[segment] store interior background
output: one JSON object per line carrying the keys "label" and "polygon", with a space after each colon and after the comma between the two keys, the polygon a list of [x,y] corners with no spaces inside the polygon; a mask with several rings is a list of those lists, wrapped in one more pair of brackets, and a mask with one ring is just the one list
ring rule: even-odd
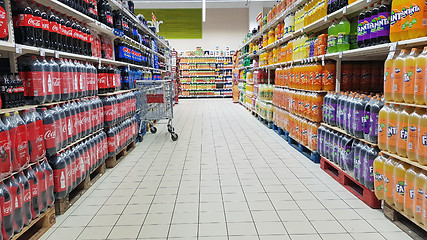
{"label": "store interior background", "polygon": [[[261,11],[265,15],[277,1],[253,0],[206,0],[206,21],[202,23],[202,39],[168,39],[172,47],[179,52],[189,50],[194,51],[196,47],[200,47],[204,50],[214,50],[218,46],[220,51],[228,47],[232,50],[237,50],[243,37],[247,34],[249,29],[257,28],[256,17]],[[135,1],[135,9],[159,9],[202,8],[202,0],[185,0],[173,1],[155,0],[153,1]],[[147,20],[151,20],[151,16],[145,16]],[[159,21],[163,19],[156,19]]]}

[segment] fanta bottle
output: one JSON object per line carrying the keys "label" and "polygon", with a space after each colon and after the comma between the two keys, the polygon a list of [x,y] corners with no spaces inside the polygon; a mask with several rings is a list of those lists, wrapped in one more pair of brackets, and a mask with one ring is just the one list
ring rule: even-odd
{"label": "fanta bottle", "polygon": [[[427,197],[425,197],[423,198],[422,215],[422,222],[424,226],[427,226]],[[426,192],[427,194],[427,181],[424,185],[424,196]]]}
{"label": "fanta bottle", "polygon": [[380,152],[377,158],[376,157],[373,164],[374,174],[374,188],[376,197],[380,200],[384,199],[384,165],[386,160],[383,155],[384,154]]}
{"label": "fanta bottle", "polygon": [[[410,24],[407,26],[408,30],[408,38],[411,39],[427,36],[427,11],[425,1],[421,0],[412,0],[411,2],[410,0],[409,12],[413,14],[408,14]],[[411,10],[414,9],[414,11]]]}
{"label": "fanta bottle", "polygon": [[402,3],[405,0],[393,0],[392,3],[390,21],[390,40],[391,42],[395,42],[403,39],[401,35],[401,31],[402,21],[401,19]]}
{"label": "fanta bottle", "polygon": [[410,114],[408,122],[409,123],[408,128],[407,154],[408,158],[408,159],[412,161],[417,161],[418,140],[419,125],[420,123],[421,117],[425,112],[424,110],[420,108],[416,108],[416,110],[411,114]]}
{"label": "fanta bottle", "polygon": [[415,109],[410,107],[405,107],[407,108],[402,109],[398,117],[398,133],[397,154],[403,157],[407,157],[407,150],[408,130],[408,125],[409,115],[413,113]]}
{"label": "fanta bottle", "polygon": [[403,89],[404,69],[404,65],[405,59],[408,55],[406,49],[402,49],[400,53],[394,62],[394,71],[393,88],[393,92],[392,90],[393,96],[393,100],[397,102],[403,102]]}
{"label": "fanta bottle", "polygon": [[384,73],[384,96],[387,101],[393,101],[393,94],[392,96],[394,73],[394,61],[398,54],[395,52],[390,52],[385,62]]}
{"label": "fanta bottle", "polygon": [[419,128],[418,138],[418,142],[417,161],[422,165],[427,165],[427,114],[425,111],[421,117],[418,128]]}
{"label": "fanta bottle", "polygon": [[418,169],[419,168],[411,167],[406,171],[405,177],[406,187],[405,185],[404,204],[404,212],[410,217],[414,217],[415,189],[415,179],[418,174],[419,174]]}
{"label": "fanta bottle", "polygon": [[327,62],[326,62],[324,67],[323,68],[323,77],[322,82],[324,92],[325,91],[333,91],[335,90],[336,72],[336,65],[330,61],[329,61]]}
{"label": "fanta bottle", "polygon": [[400,32],[401,40],[405,40],[409,39],[408,33],[409,27],[409,26],[413,24],[411,21],[412,20],[410,15],[408,11],[410,8],[410,6],[413,1],[403,0],[401,0],[401,7],[400,5],[401,13],[401,30]]}
{"label": "fanta bottle", "polygon": [[405,58],[404,67],[403,89],[403,97],[405,102],[408,103],[414,103],[414,86],[416,70],[416,58],[419,54],[419,50],[416,48],[412,48],[410,54]]}
{"label": "fanta bottle", "polygon": [[396,135],[397,133],[398,115],[399,113],[397,109],[394,105],[390,105],[390,110],[388,114],[387,129],[387,148],[388,152],[393,153],[397,153],[397,147],[396,149],[397,139]]}
{"label": "fanta bottle", "polygon": [[378,144],[380,149],[383,150],[387,150],[387,140],[388,118],[388,114],[390,110],[389,105],[389,103],[385,103],[385,106],[379,111],[378,118]]}
{"label": "fanta bottle", "polygon": [[425,104],[425,98],[427,98],[426,92],[425,91],[427,76],[427,70],[426,72],[427,66],[427,46],[423,48],[423,52],[416,58],[416,68],[414,86],[414,99],[416,104],[421,105]]}
{"label": "fanta bottle", "polygon": [[397,161],[392,158],[390,158],[385,161],[384,168],[384,199],[386,203],[390,205],[394,205],[394,194],[395,190],[394,185],[394,169],[397,163]]}
{"label": "fanta bottle", "polygon": [[427,175],[426,177],[425,172],[422,171],[416,176],[415,181],[415,186],[414,190],[415,194],[414,211],[414,216],[415,220],[419,223],[423,223],[423,200],[425,197],[425,190],[427,190],[423,187],[427,185]]}
{"label": "fanta bottle", "polygon": [[408,170],[409,166],[408,164],[402,162],[398,162],[395,167],[393,176],[394,176],[393,186],[395,187],[394,196],[394,203],[397,209],[401,211],[403,210],[404,206],[405,188],[406,184],[405,177],[406,171]]}

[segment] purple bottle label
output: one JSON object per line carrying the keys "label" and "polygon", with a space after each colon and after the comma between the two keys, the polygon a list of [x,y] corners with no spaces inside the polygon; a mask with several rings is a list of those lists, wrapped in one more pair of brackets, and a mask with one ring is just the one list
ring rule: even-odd
{"label": "purple bottle label", "polygon": [[365,24],[364,19],[360,19],[358,20],[357,37],[357,41],[359,42],[364,40],[365,30]]}
{"label": "purple bottle label", "polygon": [[378,113],[370,113],[370,125],[369,134],[374,137],[377,137],[378,135]]}
{"label": "purple bottle label", "polygon": [[365,157],[366,157],[365,150],[364,152],[361,148],[359,161],[359,165],[358,174],[360,176],[358,177],[363,176],[364,170],[364,164],[366,160]]}
{"label": "purple bottle label", "polygon": [[368,40],[372,37],[370,36],[371,30],[371,25],[372,17],[369,17],[364,19],[364,38],[362,39],[367,40]]}
{"label": "purple bottle label", "polygon": [[336,122],[336,118],[337,110],[336,112],[337,108],[337,104],[331,104],[329,113],[330,115],[330,121],[332,122]]}
{"label": "purple bottle label", "polygon": [[356,110],[355,113],[353,125],[353,127],[355,130],[356,131],[363,131],[363,127],[362,118],[364,117],[363,112],[365,111],[360,110]]}
{"label": "purple bottle label", "polygon": [[376,36],[379,37],[389,36],[390,26],[390,12],[381,12],[378,14],[377,21],[376,32]]}
{"label": "purple bottle label", "polygon": [[370,37],[371,39],[375,39],[377,36],[377,28],[378,14],[373,16],[372,17],[370,23]]}
{"label": "purple bottle label", "polygon": [[364,113],[362,117],[363,128],[364,134],[369,134],[370,128],[370,111],[363,111]]}
{"label": "purple bottle label", "polygon": [[369,158],[365,159],[364,169],[363,173],[365,184],[365,186],[367,182],[372,182],[374,181],[373,166],[374,159],[370,157],[368,153]]}

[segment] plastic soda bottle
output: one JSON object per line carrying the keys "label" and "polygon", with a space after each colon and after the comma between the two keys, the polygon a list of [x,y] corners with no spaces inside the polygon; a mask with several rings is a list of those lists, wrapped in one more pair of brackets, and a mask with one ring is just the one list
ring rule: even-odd
{"label": "plastic soda bottle", "polygon": [[426,87],[427,73],[426,68],[427,70],[427,46],[423,48],[423,52],[417,56],[416,61],[416,68],[414,84],[414,100],[416,104],[421,105],[425,104],[425,98],[427,98],[426,91],[425,92]]}
{"label": "plastic soda bottle", "polygon": [[415,185],[414,189],[415,193],[414,210],[414,216],[415,220],[419,223],[423,223],[423,200],[425,197],[425,190],[427,190],[423,187],[427,185],[427,177],[424,172],[421,172],[416,176],[415,181]]}
{"label": "plastic soda bottle", "polygon": [[335,90],[336,74],[336,65],[330,61],[329,61],[327,62],[326,62],[324,67],[323,68],[323,78],[322,80],[323,90],[328,91],[333,91]]}
{"label": "plastic soda bottle", "polygon": [[393,0],[392,3],[390,21],[390,40],[391,42],[395,42],[404,39],[401,35],[401,31],[402,19],[401,20],[402,2],[404,0]]}
{"label": "plastic soda bottle", "polygon": [[387,101],[392,101],[393,99],[392,90],[393,90],[394,70],[394,63],[395,59],[397,56],[396,52],[390,52],[385,62],[384,73],[384,96]]}
{"label": "plastic soda bottle", "polygon": [[398,115],[399,113],[397,109],[394,105],[390,105],[390,110],[388,114],[387,129],[387,148],[388,152],[392,153],[396,153],[397,151],[396,145],[397,143],[397,139],[396,135],[397,133]]}
{"label": "plastic soda bottle", "polygon": [[[410,0],[410,5],[409,12],[413,14],[410,15],[405,17],[408,18],[409,16],[409,20],[410,24],[407,26],[408,30],[408,39],[412,39],[427,36],[427,11],[425,3],[425,1],[419,0],[412,0],[411,2]],[[414,11],[410,10],[414,9]]]}
{"label": "plastic soda bottle", "polygon": [[397,102],[403,102],[403,91],[404,71],[404,66],[405,58],[406,58],[408,54],[406,49],[402,49],[400,53],[394,62],[394,71],[393,88],[392,92],[393,96],[393,100]]}
{"label": "plastic soda bottle", "polygon": [[402,109],[398,117],[398,130],[397,130],[399,135],[397,139],[397,151],[398,155],[402,156],[403,157],[407,157],[407,146],[408,134],[408,130],[409,122],[408,124],[409,116],[409,115],[413,113],[415,109],[410,107],[405,107],[407,108]]}
{"label": "plastic soda bottle", "polygon": [[418,174],[419,174],[418,169],[419,168],[411,167],[406,171],[405,178],[406,184],[405,188],[404,201],[404,212],[410,217],[414,217],[415,189],[415,179]]}
{"label": "plastic soda bottle", "polygon": [[389,105],[389,103],[386,103],[384,107],[379,111],[378,122],[378,140],[379,148],[382,150],[387,150],[387,138],[388,114],[390,110]]}
{"label": "plastic soda bottle", "polygon": [[405,102],[408,103],[414,103],[414,86],[416,71],[416,58],[419,54],[419,50],[416,48],[412,48],[410,54],[405,58],[404,67],[403,88],[403,97]]}
{"label": "plastic soda bottle", "polygon": [[337,52],[337,23],[336,25],[337,19],[334,19],[331,26],[328,29],[328,47],[327,49],[328,53],[332,53]]}
{"label": "plastic soda bottle", "polygon": [[337,52],[346,51],[350,49],[350,43],[349,39],[350,35],[350,22],[347,20],[346,15],[343,15],[343,17],[339,23],[336,28],[338,33],[337,48]]}
{"label": "plastic soda bottle", "polygon": [[416,160],[422,165],[427,165],[427,114],[425,111],[424,113],[421,117],[418,128],[419,129],[418,138],[418,143],[417,158]]}
{"label": "plastic soda bottle", "polygon": [[380,152],[377,158],[376,157],[373,164],[374,174],[374,188],[376,197],[381,200],[384,199],[384,165],[386,160],[383,155],[384,154]]}
{"label": "plastic soda bottle", "polygon": [[394,196],[394,203],[397,209],[401,211],[403,210],[404,206],[405,189],[406,185],[405,176],[407,169],[408,171],[409,165],[407,164],[402,162],[398,162],[395,167],[393,176],[394,176],[393,186],[395,187]]}
{"label": "plastic soda bottle", "polygon": [[389,159],[385,161],[384,168],[384,199],[387,204],[392,205],[394,204],[394,194],[395,190],[394,185],[394,169],[397,163],[397,161],[392,158],[389,158]]}
{"label": "plastic soda bottle", "polygon": [[418,146],[418,138],[419,126],[421,118],[421,117],[425,112],[424,110],[420,108],[416,108],[416,109],[409,117],[408,124],[409,122],[408,129],[408,130],[407,153],[408,159],[412,161],[416,161],[418,153],[417,154]]}

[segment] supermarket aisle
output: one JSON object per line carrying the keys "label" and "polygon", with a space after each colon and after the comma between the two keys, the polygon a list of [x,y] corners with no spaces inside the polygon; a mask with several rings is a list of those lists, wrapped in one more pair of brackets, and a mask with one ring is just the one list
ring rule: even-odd
{"label": "supermarket aisle", "polygon": [[58,217],[56,225],[44,237],[50,239],[138,239],[210,239],[214,240],[289,239],[297,240],[324,239],[376,239],[411,239],[385,217],[379,210],[372,210],[350,193],[321,170],[318,164],[314,164],[291,147],[273,131],[268,129],[253,117],[242,107],[228,100],[203,100],[182,100],[176,109],[176,128],[180,136],[178,142],[172,142],[163,125],[159,125],[159,132],[155,135],[149,134],[125,160],[115,168],[109,171],[64,215]]}

